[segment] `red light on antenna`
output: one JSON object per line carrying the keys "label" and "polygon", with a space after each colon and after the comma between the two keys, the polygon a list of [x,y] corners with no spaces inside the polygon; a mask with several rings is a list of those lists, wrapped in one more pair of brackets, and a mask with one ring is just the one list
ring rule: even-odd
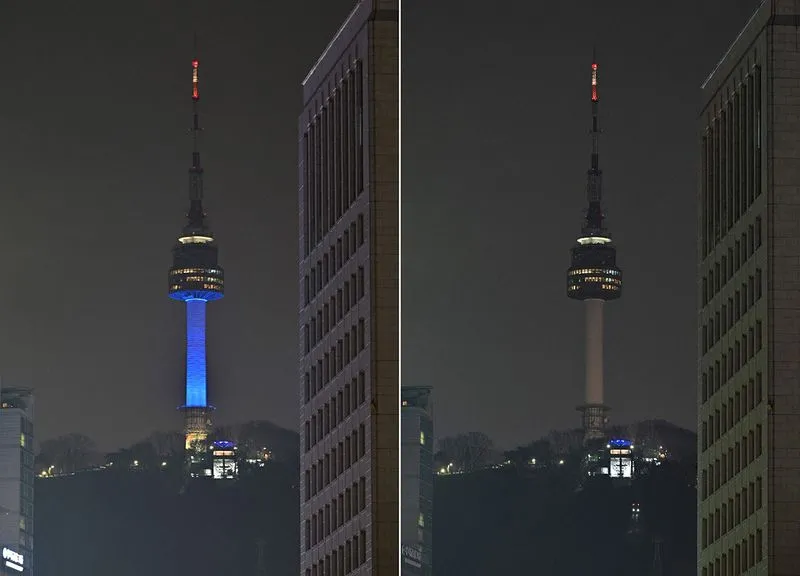
{"label": "red light on antenna", "polygon": [[195,59],[195,60],[192,61],[192,66],[195,70],[196,69],[199,67],[199,61]]}
{"label": "red light on antenna", "polygon": [[598,69],[598,65],[595,63],[593,63],[592,66],[592,70],[596,70]]}

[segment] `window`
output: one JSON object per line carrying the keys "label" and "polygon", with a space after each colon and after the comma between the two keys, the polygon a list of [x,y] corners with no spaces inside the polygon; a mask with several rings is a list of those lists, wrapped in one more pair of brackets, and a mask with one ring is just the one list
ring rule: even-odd
{"label": "window", "polygon": [[425,435],[424,431],[420,431],[420,445],[424,446],[425,444]]}
{"label": "window", "polygon": [[761,529],[757,529],[756,533],[755,544],[755,558],[756,562],[760,562],[763,558],[763,534]]}
{"label": "window", "polygon": [[758,249],[762,244],[762,220],[760,216],[756,218],[755,225],[755,245]]}
{"label": "window", "polygon": [[763,380],[761,372],[757,372],[755,382],[755,404],[757,405],[761,403],[763,399]]}
{"label": "window", "polygon": [[365,231],[364,230],[364,218],[363,214],[359,214],[357,220],[357,227],[358,245],[360,246],[364,244]]}
{"label": "window", "polygon": [[[360,563],[362,564],[366,562],[366,533],[365,529],[360,531],[361,536],[360,541],[361,539],[360,556]],[[759,532],[760,534],[760,529]]]}
{"label": "window", "polygon": [[759,423],[756,427],[755,441],[756,445],[755,447],[756,453],[755,452],[756,457],[761,455],[763,450],[762,446],[763,442],[763,438],[762,427]]}
{"label": "window", "polygon": [[756,322],[755,340],[756,338],[756,351],[760,351],[762,347],[762,323],[760,320]]}
{"label": "window", "polygon": [[756,509],[762,508],[763,504],[763,482],[760,476],[756,480]]}

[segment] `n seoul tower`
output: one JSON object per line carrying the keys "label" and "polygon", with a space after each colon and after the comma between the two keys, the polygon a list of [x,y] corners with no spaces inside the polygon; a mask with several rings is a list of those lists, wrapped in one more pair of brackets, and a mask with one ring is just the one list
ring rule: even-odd
{"label": "n seoul tower", "polygon": [[591,166],[587,174],[587,192],[588,208],[580,236],[571,251],[571,265],[567,274],[567,296],[572,299],[584,301],[586,308],[586,362],[585,403],[577,409],[583,413],[584,443],[604,439],[604,429],[608,408],[604,402],[603,365],[603,314],[605,301],[618,299],[621,295],[622,283],[622,273],[616,264],[616,248],[605,225],[602,203],[602,172],[599,166],[599,112],[598,65],[594,57],[591,69],[591,93],[592,127],[590,132],[592,145]]}
{"label": "n seoul tower", "polygon": [[199,92],[199,61],[195,58],[192,62],[192,102],[193,118],[191,132],[193,142],[192,163],[189,173],[189,210],[187,214],[188,221],[173,250],[173,263],[169,273],[169,297],[186,303],[186,363],[185,404],[180,408],[184,414],[185,445],[187,450],[196,447],[202,448],[211,428],[211,415],[213,408],[207,401],[206,345],[206,303],[223,298],[224,292],[224,272],[217,262],[218,250],[203,208],[203,169],[200,162],[199,143],[200,129],[198,112]]}

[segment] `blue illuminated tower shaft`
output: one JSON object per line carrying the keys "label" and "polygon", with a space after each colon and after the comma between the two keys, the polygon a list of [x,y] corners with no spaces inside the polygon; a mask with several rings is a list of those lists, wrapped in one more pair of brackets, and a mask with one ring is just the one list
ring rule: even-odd
{"label": "blue illuminated tower shaft", "polygon": [[207,408],[206,335],[206,301],[201,299],[191,299],[186,301],[186,390],[185,407],[190,408],[198,407]]}

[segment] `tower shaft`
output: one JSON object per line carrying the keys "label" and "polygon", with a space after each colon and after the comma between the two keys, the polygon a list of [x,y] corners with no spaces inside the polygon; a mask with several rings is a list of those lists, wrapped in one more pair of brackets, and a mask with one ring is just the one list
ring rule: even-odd
{"label": "tower shaft", "polygon": [[589,299],[585,301],[586,309],[585,376],[585,404],[579,408],[583,413],[584,441],[590,441],[603,438],[606,419],[607,408],[604,403],[604,364],[603,360],[604,346],[604,301],[600,299]]}
{"label": "tower shaft", "polygon": [[198,299],[186,300],[186,407],[205,407],[207,403],[206,337],[206,301]]}
{"label": "tower shaft", "polygon": [[604,300],[590,299],[585,301],[586,309],[586,363],[585,367],[586,375],[585,401],[587,405],[603,403],[603,347]]}

